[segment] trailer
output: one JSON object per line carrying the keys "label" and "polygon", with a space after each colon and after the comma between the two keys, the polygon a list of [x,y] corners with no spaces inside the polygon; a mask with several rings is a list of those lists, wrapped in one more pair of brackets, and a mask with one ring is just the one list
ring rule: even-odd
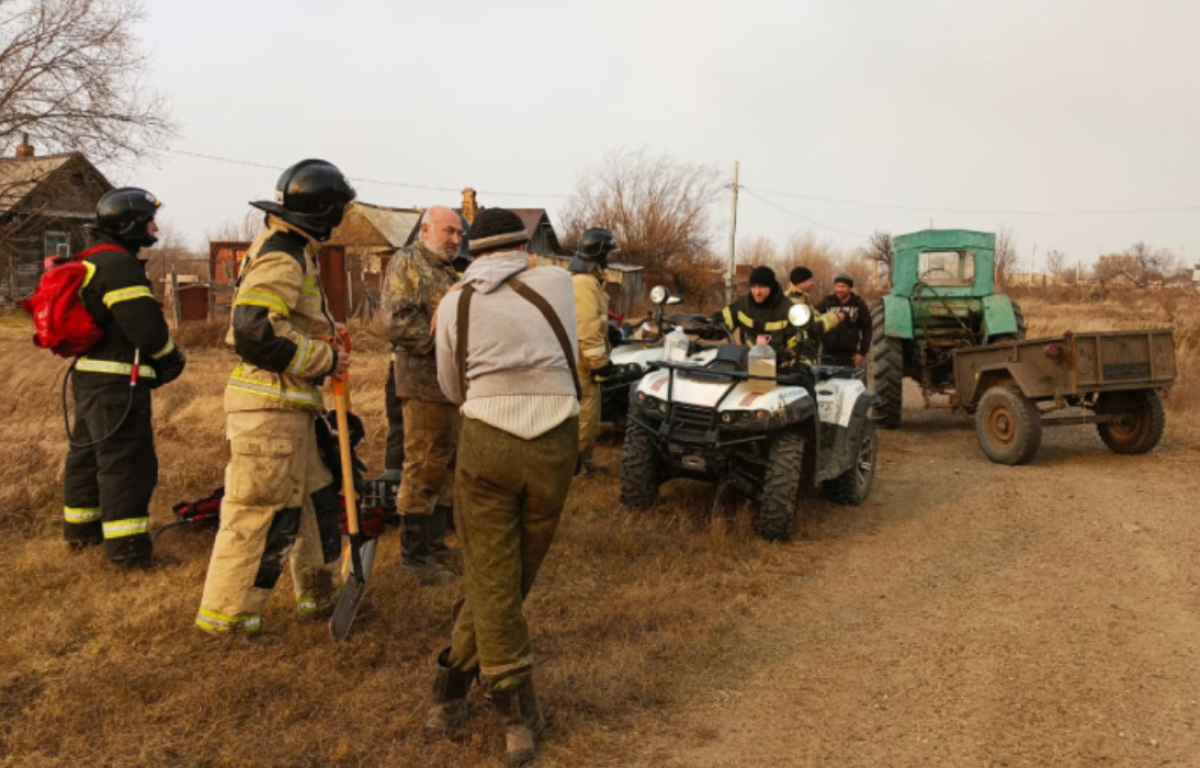
{"label": "trailer", "polygon": [[975,415],[976,434],[982,451],[994,462],[1013,465],[1029,462],[1038,452],[1044,427],[1095,424],[1104,445],[1117,454],[1144,454],[1155,447],[1163,434],[1165,419],[1160,393],[1174,384],[1176,369],[1172,329],[1067,333],[1060,337],[1011,341],[954,350],[953,357],[954,385],[951,404]]}

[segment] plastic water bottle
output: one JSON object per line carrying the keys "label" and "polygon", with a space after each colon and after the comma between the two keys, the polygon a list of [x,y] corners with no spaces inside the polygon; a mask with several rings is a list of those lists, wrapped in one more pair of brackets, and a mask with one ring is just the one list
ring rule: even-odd
{"label": "plastic water bottle", "polygon": [[688,353],[690,345],[690,341],[686,333],[681,328],[677,327],[665,337],[665,342],[666,361],[673,363],[686,363],[688,359]]}
{"label": "plastic water bottle", "polygon": [[773,348],[769,345],[770,337],[766,335],[758,335],[755,346],[751,348],[748,354],[748,373],[752,376],[770,377],[765,379],[750,378],[748,385],[751,392],[762,394],[769,392],[775,387],[776,365],[776,354]]}

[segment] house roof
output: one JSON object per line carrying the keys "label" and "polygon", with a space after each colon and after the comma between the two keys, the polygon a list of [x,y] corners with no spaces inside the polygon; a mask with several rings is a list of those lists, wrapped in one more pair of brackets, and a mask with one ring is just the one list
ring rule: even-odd
{"label": "house roof", "polygon": [[514,208],[509,210],[517,215],[522,221],[527,235],[532,238],[541,227],[544,221],[549,235],[551,248],[556,253],[561,249],[555,232],[545,209],[539,208],[532,209]]}
{"label": "house roof", "polygon": [[77,153],[59,154],[28,158],[4,157],[0,159],[0,213],[6,212],[17,206],[41,182],[76,156],[83,157]]}
{"label": "house roof", "polygon": [[350,208],[356,209],[392,246],[397,248],[402,247],[407,243],[422,214],[421,209],[411,209],[393,208],[357,202],[351,204]]}

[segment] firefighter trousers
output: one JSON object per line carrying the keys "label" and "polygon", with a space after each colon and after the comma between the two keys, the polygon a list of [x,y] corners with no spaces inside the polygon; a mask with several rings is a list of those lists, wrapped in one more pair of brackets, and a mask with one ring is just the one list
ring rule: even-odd
{"label": "firefighter trousers", "polygon": [[403,402],[405,457],[401,484],[397,500],[397,508],[400,515],[431,515],[435,506],[448,506],[454,501],[453,486],[454,478],[450,468],[454,459],[458,436],[460,418],[457,405],[409,398]]}
{"label": "firefighter trousers", "polygon": [[338,563],[341,546],[340,506],[332,476],[318,454],[313,413],[307,411],[261,410],[228,413],[226,430],[232,455],[225,474],[225,495],[221,503],[220,524],[212,553],[196,625],[207,632],[260,632],[263,608],[283,570],[285,560],[289,560],[298,609],[302,615],[315,615],[331,608],[342,583]]}
{"label": "firefighter trousers", "polygon": [[601,410],[602,404],[600,384],[589,374],[581,373],[578,378],[581,392],[579,422],[579,457],[585,461],[590,461],[594,445],[601,431]]}
{"label": "firefighter trousers", "polygon": [[384,470],[403,470],[405,454],[405,446],[403,400],[396,394],[395,381],[394,358],[388,374],[385,386],[385,409],[388,422],[388,430],[386,442]]}
{"label": "firefighter trousers", "polygon": [[476,419],[464,418],[456,466],[455,505],[459,536],[462,543],[467,594],[452,631],[449,665],[460,671],[473,671],[477,665],[484,676],[493,682],[527,676],[533,664],[533,654],[522,606],[552,543],[575,469],[578,443],[578,420],[571,418],[539,437],[526,441]]}
{"label": "firefighter trousers", "polygon": [[143,384],[130,388],[127,378],[114,376],[112,384],[82,385],[72,376],[73,391],[76,403],[72,442],[66,458],[64,474],[64,539],[79,546],[104,542],[107,558],[115,562],[132,562],[149,558],[152,550],[149,532],[149,504],[158,479],[158,463],[153,439],[151,391]]}

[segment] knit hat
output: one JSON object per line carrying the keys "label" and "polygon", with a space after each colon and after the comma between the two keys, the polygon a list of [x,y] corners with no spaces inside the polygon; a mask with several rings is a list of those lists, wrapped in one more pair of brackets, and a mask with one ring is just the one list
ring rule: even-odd
{"label": "knit hat", "polygon": [[501,246],[521,244],[530,241],[520,217],[508,210],[499,208],[487,208],[477,214],[467,233],[470,252],[474,254],[484,251],[494,250]]}
{"label": "knit hat", "polygon": [[774,289],[778,289],[778,282],[774,270],[769,267],[764,266],[754,267],[750,274],[749,281],[749,286],[757,286],[768,287]]}
{"label": "knit hat", "polygon": [[809,268],[802,266],[796,266],[790,273],[789,280],[792,285],[798,285],[813,278],[813,273]]}
{"label": "knit hat", "polygon": [[854,285],[854,280],[852,276],[844,272],[842,272],[835,275],[834,280],[834,284],[843,283],[852,288]]}

